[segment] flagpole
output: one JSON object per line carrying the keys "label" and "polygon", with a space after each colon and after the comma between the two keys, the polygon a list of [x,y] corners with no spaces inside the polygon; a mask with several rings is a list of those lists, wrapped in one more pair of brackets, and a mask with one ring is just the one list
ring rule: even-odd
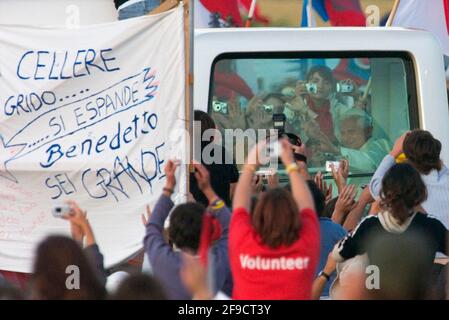
{"label": "flagpole", "polygon": [[400,2],[400,0],[395,0],[395,2],[394,4],[391,12],[385,26],[387,27],[391,27],[392,24],[396,15]]}
{"label": "flagpole", "polygon": [[312,27],[313,25],[313,15],[312,17],[313,11],[313,0],[309,0],[307,4],[307,16],[308,20],[307,23],[308,27]]}
{"label": "flagpole", "polygon": [[254,14],[257,1],[258,0],[252,0],[252,1],[249,12],[248,17],[247,21],[246,19],[245,27],[247,28],[251,26],[251,24]]}

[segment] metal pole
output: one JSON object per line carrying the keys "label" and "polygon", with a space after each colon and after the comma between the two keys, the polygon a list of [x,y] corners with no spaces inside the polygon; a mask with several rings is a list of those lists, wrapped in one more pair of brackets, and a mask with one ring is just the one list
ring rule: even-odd
{"label": "metal pole", "polygon": [[307,6],[307,20],[308,18],[307,25],[309,27],[313,27],[313,0],[309,0]]}
{"label": "metal pole", "polygon": [[250,27],[254,14],[256,6],[257,0],[252,0],[252,1],[249,12],[247,21],[246,22],[245,26],[246,28]]}
{"label": "metal pole", "polygon": [[396,0],[393,6],[392,10],[386,23],[386,27],[391,27],[392,24],[396,15],[400,2],[400,0]]}

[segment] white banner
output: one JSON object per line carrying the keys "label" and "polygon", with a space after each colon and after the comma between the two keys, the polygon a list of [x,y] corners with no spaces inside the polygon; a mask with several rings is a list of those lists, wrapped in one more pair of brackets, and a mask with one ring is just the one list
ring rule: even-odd
{"label": "white banner", "polygon": [[[145,205],[155,203],[165,181],[163,168],[167,159],[175,157],[185,162],[185,85],[183,8],[179,7],[166,13],[77,29],[38,28],[0,25],[0,270],[30,272],[35,248],[44,237],[56,233],[70,234],[68,222],[52,216],[52,208],[68,199],[75,200],[86,211],[101,250],[105,256],[105,267],[110,267],[133,255],[142,247],[144,231],[140,216],[145,210]],[[185,194],[186,182],[185,171],[180,172],[178,195]]]}

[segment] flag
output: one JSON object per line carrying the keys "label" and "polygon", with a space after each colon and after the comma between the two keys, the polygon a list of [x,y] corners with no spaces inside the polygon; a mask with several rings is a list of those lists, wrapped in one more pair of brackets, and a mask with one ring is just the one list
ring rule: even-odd
{"label": "flag", "polygon": [[207,266],[208,262],[209,251],[213,243],[221,238],[222,231],[220,223],[217,218],[213,216],[213,214],[208,211],[204,213],[202,221],[202,226],[200,236],[200,241],[198,251],[200,258],[201,262],[203,266]]}
{"label": "flag", "polygon": [[370,60],[367,58],[353,58],[349,59],[341,59],[339,64],[335,68],[333,71],[334,77],[338,80],[352,79],[358,86],[365,85],[368,81],[371,75]]}
{"label": "flag", "polygon": [[195,0],[195,28],[222,27],[242,27],[243,23],[240,13],[238,0]]}
{"label": "flag", "polygon": [[439,41],[443,52],[445,55],[449,55],[449,26],[448,22],[449,12],[449,0],[428,0],[424,1],[420,0],[401,0],[392,24],[394,26],[399,26],[425,30],[432,33]]}
{"label": "flag", "polygon": [[[256,21],[261,23],[265,25],[268,25],[270,22],[269,18],[268,18],[264,16],[260,13],[260,9],[258,5],[256,4],[255,10],[254,13],[253,21]],[[239,0],[239,3],[248,11],[249,11],[253,0]]]}
{"label": "flag", "polygon": [[313,10],[320,16],[323,21],[328,22],[333,26],[366,26],[366,18],[362,10],[359,0],[308,0],[304,0],[303,4],[302,19],[301,26],[303,27],[308,26],[308,19],[307,8],[310,1],[312,1]]}

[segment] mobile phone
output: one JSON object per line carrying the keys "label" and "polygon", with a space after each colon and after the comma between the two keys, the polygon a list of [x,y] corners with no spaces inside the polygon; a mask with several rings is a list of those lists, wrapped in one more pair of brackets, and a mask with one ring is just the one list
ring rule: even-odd
{"label": "mobile phone", "polygon": [[71,210],[70,206],[67,204],[57,204],[59,205],[55,205],[52,210],[52,215],[56,218],[62,218],[62,217],[70,214]]}
{"label": "mobile phone", "polygon": [[339,164],[340,165],[339,161],[326,161],[325,168],[327,173],[328,172],[332,172],[332,164],[334,168],[336,170],[340,169],[339,168]]}

